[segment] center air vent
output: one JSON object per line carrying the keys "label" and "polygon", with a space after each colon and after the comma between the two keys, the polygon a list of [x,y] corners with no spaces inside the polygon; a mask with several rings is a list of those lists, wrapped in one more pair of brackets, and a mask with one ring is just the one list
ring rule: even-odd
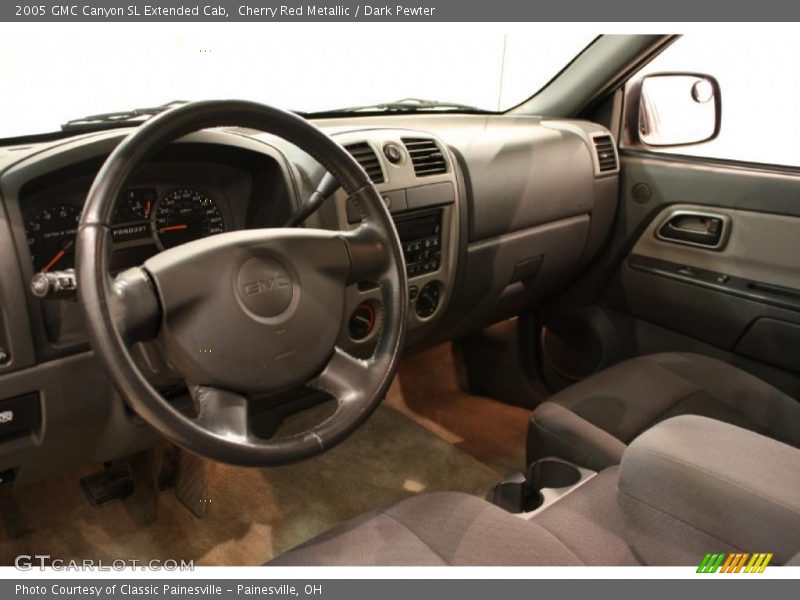
{"label": "center air vent", "polygon": [[385,180],[379,158],[369,144],[364,142],[345,145],[345,149],[351,154],[367,173],[371,181],[375,184],[383,183]]}
{"label": "center air vent", "polygon": [[618,167],[617,158],[612,137],[608,135],[601,135],[593,138],[598,161],[599,169],[600,173],[616,171]]}
{"label": "center air vent", "polygon": [[402,141],[409,153],[417,177],[443,173],[447,172],[447,168],[444,156],[434,140],[422,138],[402,138]]}

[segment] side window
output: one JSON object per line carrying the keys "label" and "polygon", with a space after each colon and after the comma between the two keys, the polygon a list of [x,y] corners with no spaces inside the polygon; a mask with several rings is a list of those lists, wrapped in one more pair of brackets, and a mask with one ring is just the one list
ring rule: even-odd
{"label": "side window", "polygon": [[[656,152],[796,167],[800,167],[800,119],[797,114],[800,103],[800,76],[795,65],[800,52],[800,38],[771,40],[765,36],[748,37],[744,35],[689,35],[681,37],[638,73],[627,85],[626,94],[629,99],[633,88],[644,90],[640,115],[625,115],[628,123],[639,122],[637,140],[627,140],[627,145]],[[709,126],[708,113],[713,113],[712,102],[703,108],[701,96],[710,92],[704,87],[683,85],[678,78],[646,78],[657,73],[696,73],[709,75],[719,83],[720,106],[718,135],[709,141],[695,144],[681,144],[691,132],[698,132],[697,139],[708,138],[701,133],[713,126],[713,115]],[[648,131],[655,125],[659,132]],[[676,87],[680,88],[681,94],[674,94]]]}

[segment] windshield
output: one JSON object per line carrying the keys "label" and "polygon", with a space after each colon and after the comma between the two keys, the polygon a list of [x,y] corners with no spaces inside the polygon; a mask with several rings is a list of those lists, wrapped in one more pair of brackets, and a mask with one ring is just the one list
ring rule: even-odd
{"label": "windshield", "polygon": [[504,111],[533,95],[593,39],[585,32],[572,36],[563,29],[529,24],[512,29],[484,25],[413,26],[402,30],[381,25],[307,23],[298,24],[190,24],[158,23],[144,28],[135,24],[4,24],[0,29],[0,52],[3,57],[3,92],[0,96],[0,138],[56,131],[64,122],[86,115],[161,105],[169,101],[230,98],[247,99],[301,112],[315,112],[385,103],[410,98],[460,104],[491,111]]}

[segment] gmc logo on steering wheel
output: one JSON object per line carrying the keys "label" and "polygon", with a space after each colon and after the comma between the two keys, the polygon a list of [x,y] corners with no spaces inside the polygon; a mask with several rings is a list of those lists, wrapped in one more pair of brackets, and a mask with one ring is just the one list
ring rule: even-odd
{"label": "gmc logo on steering wheel", "polygon": [[264,293],[289,287],[290,283],[288,277],[282,276],[275,276],[264,280],[260,280],[245,284],[243,288],[244,293],[248,295],[252,295]]}

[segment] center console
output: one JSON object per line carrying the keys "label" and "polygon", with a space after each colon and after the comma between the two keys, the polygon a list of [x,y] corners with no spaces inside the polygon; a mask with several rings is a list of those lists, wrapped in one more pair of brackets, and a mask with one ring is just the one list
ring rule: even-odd
{"label": "center console", "polygon": [[[409,285],[409,331],[431,326],[441,316],[450,297],[454,279],[458,238],[459,216],[456,200],[459,192],[453,159],[444,143],[430,134],[405,130],[370,130],[337,134],[336,138],[364,168],[382,196],[393,218],[402,246]],[[373,283],[364,281],[347,290],[347,299],[350,322],[338,344],[356,354],[368,354],[381,326],[382,300],[380,293]],[[339,192],[335,200],[340,229],[358,227],[361,217],[343,193]]]}
{"label": "center console", "polygon": [[[568,519],[576,523],[591,524],[590,533],[599,548],[609,548],[610,543],[598,541],[605,537],[618,543],[621,539],[645,565],[651,543],[640,544],[642,532],[650,540],[659,540],[661,548],[688,549],[688,556],[677,553],[666,559],[661,555],[657,560],[685,564],[686,556],[702,558],[704,551],[734,548],[749,552],[766,552],[778,564],[784,564],[800,550],[800,495],[800,449],[723,421],[692,415],[683,415],[664,420],[639,435],[625,449],[620,464],[597,473],[555,457],[545,457],[533,463],[525,475],[519,474],[496,485],[486,499],[507,511],[548,528],[559,527]],[[582,538],[587,530],[576,528]]]}

